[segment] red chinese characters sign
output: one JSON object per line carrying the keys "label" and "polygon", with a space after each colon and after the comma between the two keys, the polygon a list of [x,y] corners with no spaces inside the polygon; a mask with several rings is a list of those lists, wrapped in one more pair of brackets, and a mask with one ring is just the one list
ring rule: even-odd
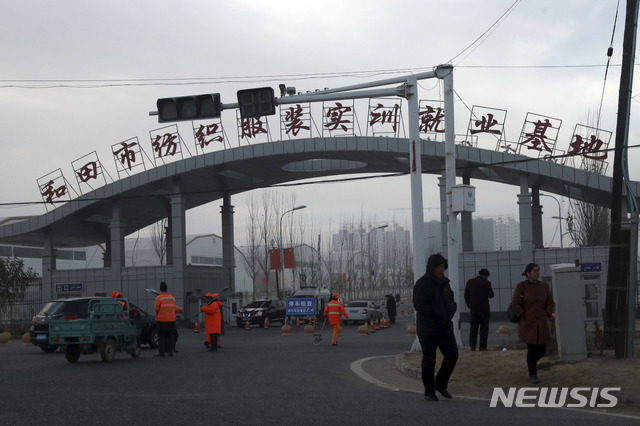
{"label": "red chinese characters sign", "polygon": [[445,129],[445,124],[444,120],[445,116],[444,111],[444,101],[429,101],[421,100],[419,108],[419,131],[428,135],[434,139],[432,140],[437,140],[439,135],[444,135]]}
{"label": "red chinese characters sign", "polygon": [[121,172],[128,173],[137,167],[142,167],[144,170],[144,163],[141,148],[137,138],[134,138],[112,145],[111,149],[119,176]]}
{"label": "red chinese characters sign", "polygon": [[196,149],[198,152],[198,147],[201,152],[205,152],[209,148],[213,148],[213,144],[224,144],[224,139],[221,122],[214,122],[209,124],[201,124],[193,126],[194,135],[194,139],[196,143]]}
{"label": "red chinese characters sign", "polygon": [[80,189],[86,188],[93,189],[92,184],[96,184],[100,182],[92,182],[95,181],[99,181],[99,177],[101,177],[102,183],[107,183],[104,175],[102,166],[99,160],[97,153],[95,151],[71,163],[72,165],[77,182]]}
{"label": "red chinese characters sign", "polygon": [[163,128],[154,130],[150,132],[151,143],[154,161],[156,160],[160,160],[164,163],[171,157],[179,156],[179,158],[182,158],[182,154],[181,139],[178,131],[177,124]]}
{"label": "red chinese characters sign", "polygon": [[399,134],[401,119],[401,109],[400,105],[396,100],[384,99],[377,100],[371,99],[369,106],[368,128],[371,128],[373,136],[380,135],[391,135],[396,136]]}
{"label": "red chinese characters sign", "polygon": [[353,100],[351,100],[349,104],[344,102],[325,103],[323,106],[323,136],[325,131],[329,132],[329,136],[334,136],[335,134],[346,135],[354,135],[354,116],[355,116]]}
{"label": "red chinese characters sign", "polygon": [[54,171],[37,180],[40,194],[45,203],[54,205],[56,201],[61,199],[67,195],[69,195],[65,179],[60,168]]}
{"label": "red chinese characters sign", "polygon": [[[248,142],[253,139],[257,142],[269,140],[268,123],[265,117],[259,117],[241,118],[238,112],[238,133],[240,142],[244,140]],[[263,139],[265,140],[258,140]]]}
{"label": "red chinese characters sign", "polygon": [[303,106],[300,104],[296,104],[295,106],[281,107],[280,111],[281,127],[281,138],[284,135],[291,139],[295,137],[311,137],[311,116],[309,103]]}
{"label": "red chinese characters sign", "polygon": [[521,153],[524,148],[528,151],[537,152],[539,158],[551,159],[553,157],[560,128],[561,124],[561,120],[532,113],[528,113],[525,120],[518,144],[517,153]]}

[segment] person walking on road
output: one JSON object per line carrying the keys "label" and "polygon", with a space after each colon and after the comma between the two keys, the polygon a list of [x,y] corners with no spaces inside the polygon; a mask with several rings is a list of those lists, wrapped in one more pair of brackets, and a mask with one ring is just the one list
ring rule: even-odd
{"label": "person walking on road", "polygon": [[396,302],[394,297],[390,294],[386,295],[386,306],[388,315],[390,322],[390,324],[395,324],[395,318],[397,315]]}
{"label": "person walking on road", "polygon": [[527,355],[526,359],[530,382],[537,385],[539,381],[537,375],[537,362],[546,354],[546,345],[550,343],[551,336],[547,319],[553,314],[555,303],[549,285],[539,280],[540,272],[540,266],[534,263],[528,263],[523,274],[527,279],[517,284],[512,298],[511,305],[514,312],[519,318],[518,325],[519,342],[527,344]]}
{"label": "person walking on road", "polygon": [[332,346],[338,346],[338,336],[340,329],[341,319],[341,315],[348,319],[349,317],[344,307],[338,300],[338,294],[334,293],[332,296],[332,300],[326,305],[324,312],[324,317],[329,319],[332,331]]}
{"label": "person walking on road", "polygon": [[173,356],[177,332],[176,325],[176,313],[182,312],[182,308],[177,305],[173,296],[168,293],[168,287],[165,281],[160,283],[160,289],[161,293],[156,297],[154,307],[156,316],[155,318],[158,330],[159,349],[159,353],[154,355],[154,357],[164,357],[166,353],[169,357]]}
{"label": "person walking on road", "polygon": [[208,302],[207,306],[202,306],[199,310],[205,313],[204,326],[205,324],[205,332],[207,335],[207,339],[205,342],[205,346],[211,347],[207,350],[210,352],[218,352],[219,337],[221,332],[221,310],[222,304],[218,299],[218,293],[212,293],[214,294],[207,293],[206,297]]}
{"label": "person walking on road", "polygon": [[490,310],[489,299],[494,297],[494,293],[488,278],[490,274],[486,268],[482,268],[478,273],[478,276],[467,281],[464,293],[465,302],[470,311],[470,326],[469,343],[471,351],[475,351],[479,327],[480,333],[480,339],[479,350],[483,351],[487,349],[488,334],[490,317]]}
{"label": "person walking on road", "polygon": [[[423,353],[422,364],[422,379],[425,390],[425,400],[430,401],[438,401],[435,391],[439,392],[444,398],[451,399],[452,395],[447,390],[448,383],[457,362],[459,354],[455,337],[452,320],[457,308],[448,278],[443,275],[448,266],[447,260],[440,254],[434,254],[427,260],[426,272],[415,284],[413,290],[413,304],[417,314],[417,334]],[[434,380],[437,347],[443,355],[443,360],[440,368]]]}

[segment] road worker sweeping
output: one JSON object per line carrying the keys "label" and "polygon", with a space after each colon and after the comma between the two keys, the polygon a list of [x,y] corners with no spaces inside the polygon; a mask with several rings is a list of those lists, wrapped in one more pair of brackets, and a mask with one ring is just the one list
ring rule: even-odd
{"label": "road worker sweeping", "polygon": [[213,352],[217,352],[221,330],[221,310],[222,304],[218,299],[218,293],[206,294],[208,302],[207,306],[203,306],[199,309],[205,313],[204,326],[205,324],[205,332],[209,337],[210,348],[207,351]]}
{"label": "road worker sweeping", "polygon": [[329,319],[333,335],[332,338],[332,346],[338,346],[338,334],[340,329],[341,319],[341,315],[348,319],[348,315],[344,307],[338,300],[338,294],[332,294],[332,299],[326,306],[324,312],[324,316]]}

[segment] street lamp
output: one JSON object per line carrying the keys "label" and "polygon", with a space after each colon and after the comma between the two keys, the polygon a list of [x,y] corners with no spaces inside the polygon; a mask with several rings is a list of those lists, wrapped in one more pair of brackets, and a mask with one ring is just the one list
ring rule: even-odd
{"label": "street lamp", "polygon": [[[282,225],[282,220],[285,214],[298,210],[303,209],[307,207],[306,205],[300,205],[286,211],[281,215],[279,223],[280,253],[281,267],[280,280],[284,286],[284,261],[283,248]],[[280,283],[278,283],[278,295],[280,298]]]}
{"label": "street lamp", "polygon": [[544,196],[552,198],[557,202],[558,206],[558,216],[554,216],[551,218],[556,219],[558,219],[559,223],[560,241],[560,245],[562,249],[563,247],[563,240],[562,223],[562,219],[565,219],[561,217],[561,208],[559,200],[555,197],[551,195],[547,194],[544,194],[540,193],[539,196]]}
{"label": "street lamp", "polygon": [[368,232],[367,237],[367,242],[368,262],[368,268],[371,274],[371,261],[372,259],[371,254],[370,237],[371,233],[377,230],[387,228],[389,224],[385,224],[372,229]]}

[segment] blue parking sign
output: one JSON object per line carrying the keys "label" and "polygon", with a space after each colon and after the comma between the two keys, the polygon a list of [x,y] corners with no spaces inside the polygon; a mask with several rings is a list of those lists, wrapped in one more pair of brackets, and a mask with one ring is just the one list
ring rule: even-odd
{"label": "blue parking sign", "polygon": [[311,316],[315,315],[315,298],[305,298],[296,297],[292,298],[286,298],[286,316]]}

